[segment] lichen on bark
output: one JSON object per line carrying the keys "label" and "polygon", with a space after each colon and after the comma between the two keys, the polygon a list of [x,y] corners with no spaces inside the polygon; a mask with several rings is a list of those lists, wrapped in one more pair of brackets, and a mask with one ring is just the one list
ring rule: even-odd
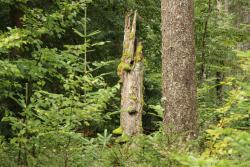
{"label": "lichen on bark", "polygon": [[123,134],[130,136],[136,135],[137,134],[142,133],[142,119],[141,121],[143,103],[141,99],[143,99],[143,56],[142,51],[143,47],[141,42],[136,42],[135,37],[136,39],[136,22],[137,12],[134,12],[133,20],[132,25],[130,21],[131,17],[131,14],[127,15],[125,21],[123,51],[120,64],[118,66],[117,72],[120,78],[122,84],[121,93],[121,108],[120,119],[121,127],[123,130]]}

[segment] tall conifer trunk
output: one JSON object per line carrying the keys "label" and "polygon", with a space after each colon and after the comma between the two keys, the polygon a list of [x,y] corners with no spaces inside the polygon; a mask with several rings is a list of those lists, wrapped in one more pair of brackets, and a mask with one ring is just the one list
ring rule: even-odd
{"label": "tall conifer trunk", "polygon": [[120,76],[122,85],[121,92],[121,112],[120,117],[121,127],[124,134],[131,136],[142,133],[142,120],[143,98],[143,62],[142,47],[142,43],[136,41],[136,19],[137,15],[135,11],[134,15],[132,25],[130,20],[131,14],[127,15],[125,20],[125,24],[123,50],[123,54],[121,60],[121,62],[118,67],[118,75]]}
{"label": "tall conifer trunk", "polygon": [[198,132],[198,114],[196,110],[196,89],[195,66],[195,51],[194,28],[194,11],[193,0],[162,0],[162,28],[163,48],[162,52],[163,84],[163,98],[165,114],[164,115],[164,126],[167,133],[185,133],[189,139],[190,138],[196,137]]}

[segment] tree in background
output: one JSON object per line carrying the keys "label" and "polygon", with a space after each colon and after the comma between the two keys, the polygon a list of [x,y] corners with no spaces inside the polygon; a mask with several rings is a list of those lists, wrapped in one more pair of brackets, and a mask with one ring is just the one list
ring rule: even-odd
{"label": "tree in background", "polygon": [[198,114],[196,110],[196,90],[195,67],[195,52],[194,29],[193,18],[194,20],[194,8],[192,0],[183,1],[179,0],[162,0],[162,44],[163,42],[162,50],[163,86],[163,100],[165,112],[164,115],[164,126],[167,133],[186,133],[188,137],[192,138],[197,136],[198,132]]}
{"label": "tree in background", "polygon": [[[245,167],[250,165],[249,130],[250,125],[249,116],[250,92],[250,51],[239,51],[249,49],[249,0],[195,0],[195,27],[196,73],[199,78],[197,83],[199,122],[200,122],[198,139],[190,142],[183,141],[182,135],[169,135],[164,132],[162,126],[164,97],[160,102],[162,89],[161,62],[161,1],[157,0],[9,0],[0,0],[0,152],[0,167],[31,166],[63,166],[67,167],[76,166],[101,166],[105,167],[116,166],[171,166],[175,167],[184,166],[234,166]],[[119,63],[130,62],[128,57],[121,59],[124,36],[124,18],[130,10],[137,10],[137,25],[136,36],[143,45],[144,85],[145,86],[142,118],[143,128],[143,134],[123,138],[110,134],[113,129],[120,125],[121,98],[134,107],[136,97],[132,95],[129,99],[121,97],[120,88],[129,96],[124,86],[118,83],[120,78],[117,74],[117,67]],[[128,66],[119,65],[118,71],[119,75],[126,73],[132,77],[134,65]],[[136,115],[131,108],[124,107],[124,111],[130,111],[131,115]],[[186,10],[185,3],[179,0],[181,7]],[[221,2],[221,11],[217,7],[217,1]],[[88,56],[88,62],[84,63],[86,51]],[[173,48],[178,51],[184,47],[179,44],[180,48]],[[177,23],[178,17],[171,20]],[[173,1],[164,3],[177,4]],[[180,24],[189,25],[186,21]],[[183,30],[185,36],[186,26]],[[229,6],[227,11],[224,6]]]}

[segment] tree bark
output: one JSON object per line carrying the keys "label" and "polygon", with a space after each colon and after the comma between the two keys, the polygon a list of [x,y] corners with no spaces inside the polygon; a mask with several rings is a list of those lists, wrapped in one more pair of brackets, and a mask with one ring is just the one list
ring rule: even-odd
{"label": "tree bark", "polygon": [[135,11],[132,26],[130,20],[131,14],[127,15],[125,20],[125,24],[123,50],[123,54],[121,60],[121,62],[118,67],[118,75],[120,76],[122,85],[121,92],[121,108],[120,121],[122,130],[124,134],[131,136],[142,133],[142,120],[143,98],[143,65],[142,44],[139,42],[137,42],[135,37],[136,33],[136,19],[137,15]]}
{"label": "tree bark", "polygon": [[227,14],[228,16],[229,12],[229,5],[230,5],[228,0],[224,0],[224,8],[225,14]]}
{"label": "tree bark", "polygon": [[[223,98],[223,85],[221,83],[224,79],[224,74],[222,70],[218,69],[216,72],[215,76],[216,78],[216,82],[215,80],[216,86],[216,93],[219,105],[222,102]],[[227,16],[228,18],[229,14],[229,4],[228,0],[224,0],[224,4],[223,5],[222,1],[217,0],[217,2],[216,6],[219,13],[219,15]],[[217,60],[219,65],[223,67],[224,65],[224,61],[222,60]]]}
{"label": "tree bark", "polygon": [[206,43],[208,31],[208,26],[210,15],[212,11],[211,4],[211,0],[209,0],[208,3],[208,14],[205,20],[204,27],[204,31],[202,37],[202,41],[201,58],[202,59],[201,66],[200,74],[199,78],[201,83],[206,79],[206,45],[207,45]]}
{"label": "tree bark", "polygon": [[13,27],[15,27],[15,26],[19,28],[22,27],[22,23],[23,25],[21,18],[23,16],[23,12],[14,5],[13,5],[11,6],[10,7],[10,15],[9,13],[10,17],[10,20]]}
{"label": "tree bark", "polygon": [[[14,5],[11,5],[10,8],[9,15],[12,27],[14,27],[21,28],[23,25],[21,18],[23,16],[23,12]],[[21,49],[15,48],[14,49],[13,48],[9,54],[9,60],[13,58],[14,59],[19,56],[20,56],[21,53],[20,50]]]}
{"label": "tree bark", "polygon": [[168,133],[185,133],[187,138],[193,138],[197,136],[198,132],[198,114],[196,110],[196,89],[195,66],[195,60],[196,62],[195,53],[194,26],[194,11],[193,0],[162,0],[162,37],[163,47],[162,63],[163,71],[163,93],[164,109],[165,111],[163,120],[165,131]]}

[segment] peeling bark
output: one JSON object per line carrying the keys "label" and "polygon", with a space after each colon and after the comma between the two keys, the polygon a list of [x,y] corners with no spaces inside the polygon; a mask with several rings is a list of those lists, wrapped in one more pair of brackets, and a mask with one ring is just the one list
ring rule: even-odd
{"label": "peeling bark", "polygon": [[165,131],[168,133],[184,133],[189,138],[193,138],[197,136],[198,132],[198,114],[196,110],[196,89],[195,66],[195,51],[194,28],[194,11],[193,0],[162,0],[161,6],[162,8],[162,21],[163,53],[162,57],[163,79],[163,95],[164,109],[165,111],[163,120]]}
{"label": "peeling bark", "polygon": [[122,85],[121,92],[121,112],[120,117],[121,127],[124,134],[131,136],[142,133],[142,120],[143,98],[143,64],[142,45],[140,42],[136,42],[136,37],[135,39],[136,31],[136,19],[137,15],[135,11],[132,26],[130,20],[131,14],[127,15],[125,21],[124,39],[123,48],[123,54],[121,60],[121,62],[118,67],[118,75],[120,76]]}

